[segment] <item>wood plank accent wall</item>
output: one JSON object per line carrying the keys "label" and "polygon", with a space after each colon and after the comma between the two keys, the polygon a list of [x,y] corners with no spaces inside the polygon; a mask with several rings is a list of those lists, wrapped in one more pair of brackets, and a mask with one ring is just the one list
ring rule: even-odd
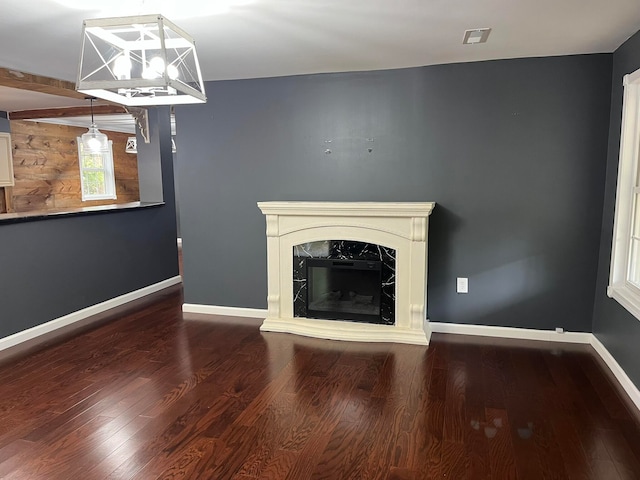
{"label": "wood plank accent wall", "polygon": [[72,208],[118,203],[125,203],[139,200],[139,191],[137,161],[137,155],[125,153],[125,147],[128,134],[116,132],[104,132],[113,142],[113,150],[117,200],[82,201],[77,142],[76,138],[86,132],[86,128],[68,126],[29,121],[10,121],[13,149],[13,156],[15,183],[13,190],[13,206],[16,212]]}

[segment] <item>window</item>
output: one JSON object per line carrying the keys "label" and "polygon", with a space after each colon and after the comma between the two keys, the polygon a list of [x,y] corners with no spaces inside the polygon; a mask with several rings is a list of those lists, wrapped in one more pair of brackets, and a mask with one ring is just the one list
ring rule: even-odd
{"label": "window", "polygon": [[640,320],[640,157],[639,153],[640,143],[640,70],[624,77],[624,91],[621,135],[613,238],[610,277],[607,294],[615,299]]}
{"label": "window", "polygon": [[80,136],[77,140],[79,154],[81,183],[82,189],[82,201],[112,199],[116,199],[115,182],[113,163],[112,142],[109,140],[109,152],[99,153],[84,152]]}

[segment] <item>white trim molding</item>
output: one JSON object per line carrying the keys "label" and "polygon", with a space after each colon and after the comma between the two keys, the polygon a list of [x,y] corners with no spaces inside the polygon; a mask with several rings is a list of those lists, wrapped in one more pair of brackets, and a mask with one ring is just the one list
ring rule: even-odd
{"label": "white trim molding", "polygon": [[640,289],[637,284],[638,278],[635,266],[638,260],[637,245],[637,223],[639,218],[636,205],[640,191],[638,176],[640,172],[640,145],[637,140],[640,129],[640,69],[625,76],[623,80],[624,89],[621,131],[613,234],[611,252],[609,283],[606,294],[619,303],[640,321]]}
{"label": "white trim molding", "polygon": [[265,309],[246,308],[223,306],[216,306],[197,304],[184,303],[181,310],[185,313],[189,313],[211,315],[229,316],[255,318],[265,318],[267,315],[267,310]]}
{"label": "white trim molding", "polygon": [[503,338],[546,341],[585,344],[591,344],[592,333],[580,332],[565,332],[561,333],[551,330],[543,330],[509,327],[505,327],[462,324],[431,322],[431,328],[433,333],[442,333],[481,336]]}
{"label": "white trim molding", "polygon": [[640,294],[639,296],[638,288],[625,282],[621,282],[607,287],[607,295],[622,305],[627,311],[640,320]]}
{"label": "white trim molding", "polygon": [[102,313],[112,309],[178,284],[182,282],[181,276],[176,276],[157,283],[122,295],[82,309],[25,330],[16,333],[0,339],[0,351],[8,349],[61,329],[88,319],[88,318]]}

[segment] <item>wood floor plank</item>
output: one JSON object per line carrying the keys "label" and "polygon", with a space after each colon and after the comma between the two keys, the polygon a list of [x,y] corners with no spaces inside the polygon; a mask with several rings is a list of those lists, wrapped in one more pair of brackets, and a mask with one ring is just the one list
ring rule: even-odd
{"label": "wood floor plank", "polygon": [[[128,386],[131,388],[124,388],[119,397],[112,396],[110,391],[108,398],[104,397],[100,398],[98,393],[89,396],[69,409],[59,414],[52,415],[50,420],[40,420],[40,425],[32,430],[22,438],[29,441],[35,441],[47,444],[58,439],[59,437],[64,436],[75,430],[79,426],[102,414],[103,411],[125,396],[131,394],[134,389],[149,381],[143,378],[141,383],[137,379],[125,378],[118,384],[124,387]],[[117,387],[113,390],[120,390]]]}
{"label": "wood floor plank", "polygon": [[69,478],[77,478],[81,477],[101,479],[106,478],[116,469],[136,453],[135,446],[139,444],[132,440],[136,438],[136,435],[150,423],[151,419],[147,417],[138,416],[126,424],[122,429],[114,431],[113,435],[101,445],[99,453],[95,452],[91,457],[91,461],[89,466],[82,464],[74,464],[70,470],[70,474]]}
{"label": "wood floor plank", "polygon": [[[442,459],[443,443],[443,435],[444,413],[445,405],[444,401],[430,398],[425,413],[425,423],[426,429],[424,434],[417,434],[420,443],[416,451],[420,453],[412,458],[409,466],[415,471],[427,477],[434,471],[439,471]],[[433,369],[435,374],[437,369]]]}
{"label": "wood floor plank", "polygon": [[257,477],[260,480],[280,480],[286,478],[293,466],[298,461],[299,453],[287,450],[278,450],[275,454],[266,464],[264,468]]}
{"label": "wood floor plank", "polygon": [[194,472],[202,458],[213,453],[215,446],[215,440],[205,438],[201,438],[186,446],[164,471],[155,478],[164,480],[175,479],[186,479],[193,478]]}
{"label": "wood floor plank", "polygon": [[515,351],[508,351],[501,349],[505,354],[503,364],[507,367],[503,372],[507,383],[506,398],[511,438],[514,450],[516,468],[519,480],[536,480],[544,477],[542,462],[538,451],[529,445],[533,440],[534,431],[541,422],[543,416],[539,409],[542,394],[540,389],[531,387],[537,383],[537,370],[533,367],[531,352],[523,350]]}
{"label": "wood floor plank", "polygon": [[416,480],[419,478],[417,473],[405,468],[391,467],[388,473],[387,480]]}
{"label": "wood floor plank", "polygon": [[484,427],[484,432],[488,439],[489,449],[489,460],[493,478],[515,479],[518,478],[516,466],[515,454],[510,433],[510,425],[506,410],[491,408],[487,408],[486,415],[487,419],[487,423]]}
{"label": "wood floor plank", "polygon": [[581,362],[581,366],[588,380],[593,386],[594,389],[597,393],[602,404],[606,410],[609,417],[617,420],[628,421],[633,417],[627,408],[625,404],[616,392],[616,387],[613,383],[607,376],[593,357],[589,355],[585,355]]}
{"label": "wood floor plank", "polygon": [[282,480],[333,479],[337,480],[518,479],[640,479],[640,418],[590,347],[434,334],[430,346],[338,342],[259,331],[260,321],[227,317],[183,316],[181,293],[176,291],[157,295],[155,300],[105,316],[102,323],[0,361],[0,479],[148,479]]}
{"label": "wood floor plank", "polygon": [[484,398],[485,407],[496,409],[505,409],[505,383],[500,363],[496,351],[495,347],[484,346],[482,350],[482,355]]}
{"label": "wood floor plank", "polygon": [[482,350],[480,346],[471,344],[463,352],[463,358],[467,371],[465,386],[465,449],[468,460],[467,467],[467,478],[480,479],[488,479],[491,475],[489,463],[489,453],[488,440],[484,433],[483,427],[486,423],[486,414],[483,389]]}
{"label": "wood floor plank", "polygon": [[447,371],[446,396],[444,416],[443,438],[444,442],[463,444],[467,427],[465,411],[465,396],[467,372],[466,367],[462,362],[452,361],[449,366]]}
{"label": "wood floor plank", "polygon": [[464,444],[445,440],[442,445],[442,452],[441,461],[435,469],[430,472],[429,478],[434,479],[449,478],[463,480],[467,479],[468,463],[468,457],[465,449]]}
{"label": "wood floor plank", "polygon": [[10,473],[15,471],[32,457],[34,452],[34,443],[23,440],[17,440],[0,449],[0,478],[10,478]]}
{"label": "wood floor plank", "polygon": [[617,462],[613,462],[617,473],[620,479],[625,480],[636,480],[639,478],[640,474],[637,469],[630,468],[626,465]]}
{"label": "wood floor plank", "polygon": [[286,477],[286,480],[291,480],[310,479],[317,469],[319,460],[330,440],[330,435],[333,430],[325,429],[325,434],[319,429],[315,435],[311,437],[305,446],[298,455],[298,460],[293,466]]}

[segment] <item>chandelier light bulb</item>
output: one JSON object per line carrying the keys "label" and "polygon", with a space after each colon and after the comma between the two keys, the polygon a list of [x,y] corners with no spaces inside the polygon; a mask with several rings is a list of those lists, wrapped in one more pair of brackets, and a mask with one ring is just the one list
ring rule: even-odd
{"label": "chandelier light bulb", "polygon": [[161,57],[153,57],[149,62],[147,68],[146,66],[142,72],[142,77],[148,80],[160,78],[164,73],[165,68],[165,64]]}
{"label": "chandelier light bulb", "polygon": [[131,74],[132,64],[130,58],[124,54],[116,58],[113,65],[113,71],[115,76],[120,80],[127,79],[131,79]]}
{"label": "chandelier light bulb", "polygon": [[150,68],[146,67],[148,68],[144,68],[141,75],[143,79],[150,80],[157,78],[158,78],[158,76],[156,72]]}
{"label": "chandelier light bulb", "polygon": [[163,76],[165,68],[165,64],[162,58],[158,57],[154,57],[150,60],[149,64],[149,68],[158,76],[156,77]]}
{"label": "chandelier light bulb", "polygon": [[176,80],[179,76],[179,72],[177,67],[170,63],[167,67],[167,73],[170,79],[172,80]]}

